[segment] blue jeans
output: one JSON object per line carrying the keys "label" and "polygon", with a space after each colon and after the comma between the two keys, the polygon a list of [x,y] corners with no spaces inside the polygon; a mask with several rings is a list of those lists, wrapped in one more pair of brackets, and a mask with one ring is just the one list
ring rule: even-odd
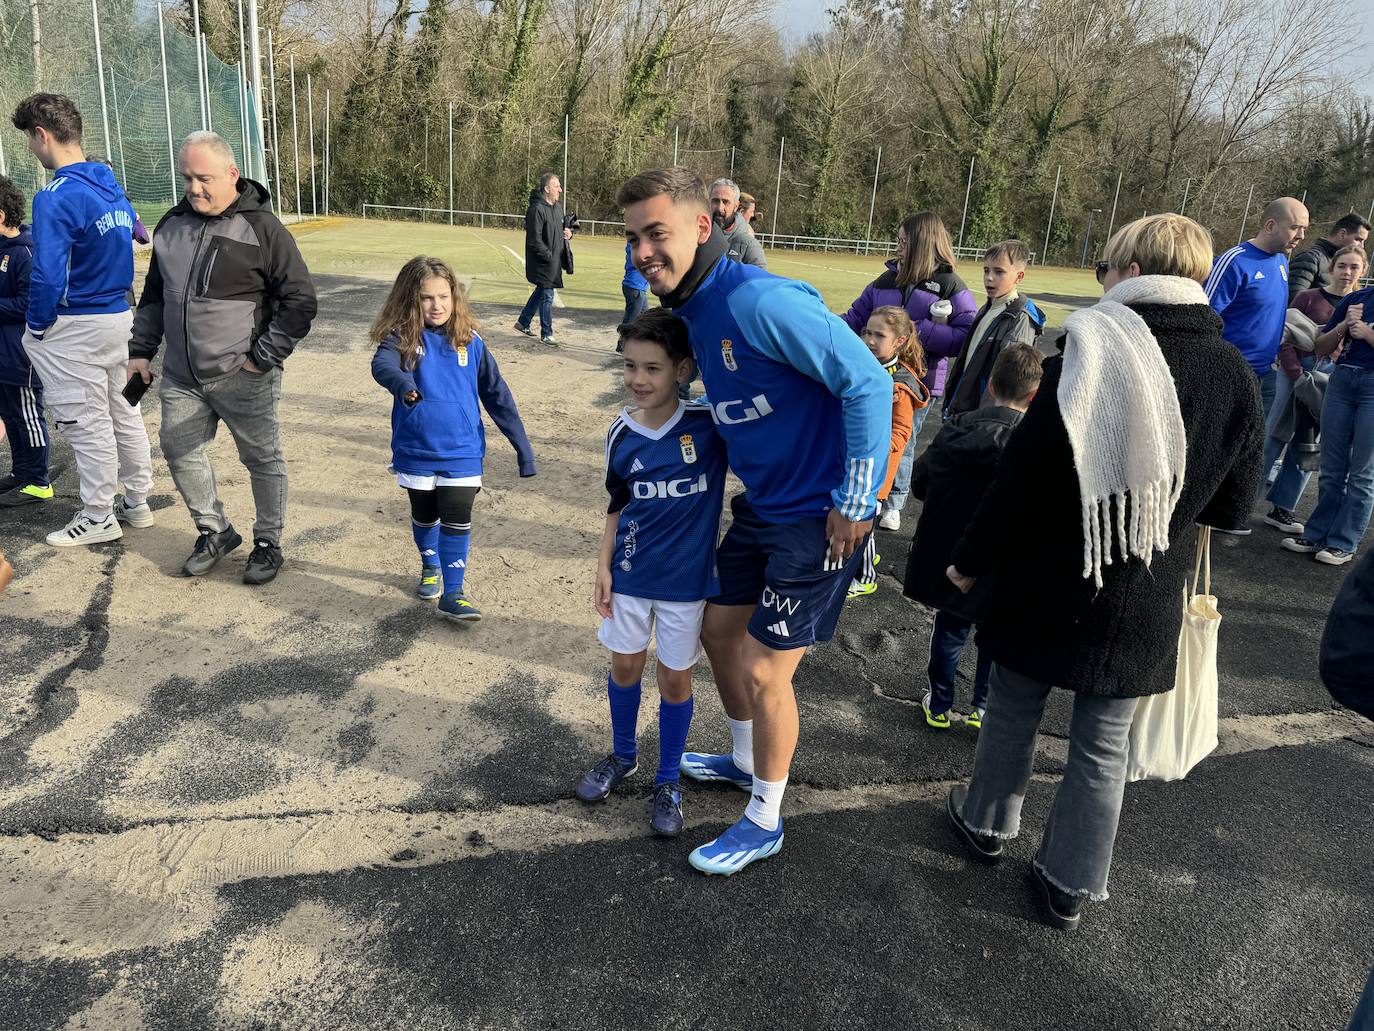
{"label": "blue jeans", "polygon": [[1374,1031],[1374,970],[1372,970],[1356,1010],[1348,1027],[1347,1031]]}
{"label": "blue jeans", "polygon": [[902,511],[909,495],[918,437],[928,414],[938,399],[932,398],[929,405],[913,413],[912,433],[899,461],[892,488],[882,507],[886,511]]}
{"label": "blue jeans", "polygon": [[530,326],[537,308],[540,320],[541,337],[546,338],[553,336],[553,306],[554,288],[535,286],[517,320],[520,325],[526,327]]}
{"label": "blue jeans", "polygon": [[[1138,699],[1075,693],[1064,778],[1055,795],[1035,863],[1050,882],[1065,891],[1099,902],[1107,898],[1107,884],[1124,792],[1130,729]],[[960,814],[972,830],[1004,839],[1014,838],[1019,832],[1021,808],[1033,769],[1036,737],[1051,686],[994,664],[987,718],[979,735],[972,778]]]}
{"label": "blue jeans", "polygon": [[1328,381],[1322,413],[1320,474],[1317,505],[1306,525],[1304,536],[1317,544],[1347,552],[1356,551],[1368,526],[1374,505],[1374,369],[1338,365]]}
{"label": "blue jeans", "polygon": [[[929,649],[928,677],[931,691],[930,710],[936,713],[948,712],[955,701],[955,680],[958,664],[974,624],[970,621],[943,611],[937,611],[933,625]],[[979,651],[975,669],[971,709],[986,709],[991,660]]]}
{"label": "blue jeans", "polygon": [[1278,372],[1272,368],[1263,374],[1256,374],[1260,389],[1263,412],[1267,422],[1270,411],[1274,404],[1277,386]]}
{"label": "blue jeans", "polygon": [[626,305],[622,324],[627,324],[632,322],[648,308],[647,291],[633,288],[622,284],[622,290]]}
{"label": "blue jeans", "polygon": [[[1300,468],[1296,449],[1287,442],[1270,435],[1265,438],[1264,467],[1268,483],[1261,485],[1261,496],[1266,496],[1275,507],[1291,511],[1295,509],[1313,474]],[[1285,373],[1280,372],[1276,377],[1275,395],[1266,420],[1266,429],[1271,435],[1283,412],[1295,386]],[[1302,368],[1309,372],[1319,368],[1330,369],[1330,364],[1309,355],[1301,359]],[[1281,455],[1282,463],[1275,475],[1274,468]]]}

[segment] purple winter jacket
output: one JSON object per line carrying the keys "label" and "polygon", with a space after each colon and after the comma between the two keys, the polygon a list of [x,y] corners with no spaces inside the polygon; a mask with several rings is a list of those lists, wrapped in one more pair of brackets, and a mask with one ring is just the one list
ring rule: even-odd
{"label": "purple winter jacket", "polygon": [[[922,382],[937,396],[942,395],[946,371],[946,360],[958,355],[971,330],[978,307],[971,292],[957,274],[947,265],[941,265],[929,279],[903,288],[897,287],[897,261],[888,260],[884,274],[868,285],[841,318],[857,333],[861,332],[872,312],[879,307],[891,305],[905,308],[915,324],[919,340],[927,355],[927,373]],[[939,299],[949,299],[953,309],[946,324],[937,324],[930,319],[929,308]]]}

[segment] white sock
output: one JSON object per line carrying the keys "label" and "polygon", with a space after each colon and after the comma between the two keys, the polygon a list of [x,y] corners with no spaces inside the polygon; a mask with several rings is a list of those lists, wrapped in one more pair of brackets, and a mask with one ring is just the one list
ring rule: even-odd
{"label": "white sock", "polygon": [[732,735],[733,747],[733,760],[736,766],[743,772],[752,774],[754,769],[753,762],[752,719],[741,721],[727,718]]}
{"label": "white sock", "polygon": [[768,831],[776,831],[780,822],[780,808],[787,781],[787,777],[775,782],[762,780],[756,775],[753,781],[752,797],[745,810],[745,816],[760,827]]}

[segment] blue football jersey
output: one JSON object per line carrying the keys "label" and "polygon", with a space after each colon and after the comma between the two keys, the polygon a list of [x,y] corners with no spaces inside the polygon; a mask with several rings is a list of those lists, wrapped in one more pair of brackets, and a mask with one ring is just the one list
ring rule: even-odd
{"label": "blue football jersey", "polygon": [[623,595],[666,601],[698,601],[717,594],[716,547],[727,471],[726,450],[708,408],[680,403],[677,413],[657,430],[650,430],[632,419],[627,408],[612,424],[607,434],[605,456],[607,489],[610,494],[609,513],[620,513],[611,565],[613,590]]}

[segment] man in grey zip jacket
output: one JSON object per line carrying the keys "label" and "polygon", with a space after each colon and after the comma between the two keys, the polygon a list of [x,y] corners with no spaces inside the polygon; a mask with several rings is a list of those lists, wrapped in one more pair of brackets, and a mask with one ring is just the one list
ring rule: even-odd
{"label": "man in grey zip jacket", "polygon": [[226,517],[206,451],[221,420],[233,436],[242,462],[249,471],[256,509],[252,551],[243,577],[246,584],[266,584],[282,566],[281,546],[288,479],[277,423],[283,363],[309,331],[318,306],[312,281],[293,238],[271,212],[265,187],[240,176],[228,144],[214,132],[195,132],[182,143],[178,158],[186,196],[162,218],[154,234],[152,261],[133,324],[129,370],[150,381],[149,365],[164,340],[160,443],[175,482],[199,530],[199,539],[181,571],[188,576],[202,575],[243,541]]}
{"label": "man in grey zip jacket", "polygon": [[768,268],[763,249],[739,211],[741,192],[737,184],[729,178],[719,178],[712,183],[709,191],[712,219],[721,229],[727,244],[727,256],[732,260],[762,268]]}

